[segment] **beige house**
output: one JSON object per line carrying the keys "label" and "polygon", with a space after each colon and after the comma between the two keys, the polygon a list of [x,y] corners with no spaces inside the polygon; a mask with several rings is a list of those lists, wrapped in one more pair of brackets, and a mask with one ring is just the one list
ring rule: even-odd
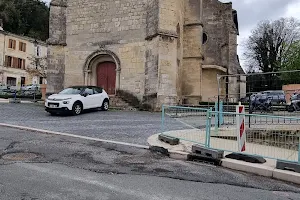
{"label": "beige house", "polygon": [[18,89],[22,86],[30,84],[39,84],[44,81],[42,77],[34,76],[31,75],[25,70],[29,67],[33,67],[33,62],[35,58],[41,58],[47,56],[47,46],[45,42],[35,40],[32,38],[17,35],[4,31],[1,27],[0,32],[0,85],[10,86],[14,88]]}
{"label": "beige house", "polygon": [[[48,79],[47,92],[52,93],[57,92],[63,88],[73,85],[95,85],[103,87],[112,97],[119,90],[129,93],[137,97],[142,102],[155,101],[155,107],[159,108],[162,104],[176,104],[180,103],[197,104],[201,101],[209,101],[218,95],[217,75],[244,73],[238,61],[237,50],[238,20],[236,11],[232,9],[232,3],[222,3],[217,0],[125,0],[119,1],[109,0],[52,0],[50,7],[50,37],[48,41]],[[223,95],[227,93],[238,94],[242,89],[238,78],[229,78],[230,84],[221,83],[220,91]]]}

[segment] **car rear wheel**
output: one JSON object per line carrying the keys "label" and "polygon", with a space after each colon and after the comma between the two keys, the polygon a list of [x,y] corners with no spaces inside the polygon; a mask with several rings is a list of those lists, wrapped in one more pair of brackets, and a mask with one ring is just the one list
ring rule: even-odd
{"label": "car rear wheel", "polygon": [[108,111],[109,107],[109,102],[106,98],[106,100],[104,100],[102,105],[101,110],[106,111]]}
{"label": "car rear wheel", "polygon": [[77,102],[75,102],[72,108],[72,114],[75,115],[80,115],[82,113],[83,107],[81,103]]}

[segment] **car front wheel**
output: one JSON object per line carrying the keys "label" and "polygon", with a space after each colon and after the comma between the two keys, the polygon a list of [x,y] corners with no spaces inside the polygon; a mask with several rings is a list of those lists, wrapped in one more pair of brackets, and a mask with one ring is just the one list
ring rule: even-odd
{"label": "car front wheel", "polygon": [[108,111],[109,107],[109,101],[108,100],[104,100],[101,108],[103,111]]}
{"label": "car front wheel", "polygon": [[75,115],[80,115],[81,114],[83,109],[82,104],[78,103],[80,102],[75,102],[72,108],[72,114]]}

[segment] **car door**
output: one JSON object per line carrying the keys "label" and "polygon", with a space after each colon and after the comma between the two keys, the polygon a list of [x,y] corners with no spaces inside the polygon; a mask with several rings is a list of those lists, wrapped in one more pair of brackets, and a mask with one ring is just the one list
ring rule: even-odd
{"label": "car door", "polygon": [[83,101],[84,109],[89,109],[95,107],[95,98],[94,91],[92,87],[88,87],[84,89],[83,96],[84,94]]}
{"label": "car door", "polygon": [[101,107],[104,99],[103,90],[103,89],[98,87],[94,87],[95,101],[96,101],[95,104],[96,102],[96,107]]}

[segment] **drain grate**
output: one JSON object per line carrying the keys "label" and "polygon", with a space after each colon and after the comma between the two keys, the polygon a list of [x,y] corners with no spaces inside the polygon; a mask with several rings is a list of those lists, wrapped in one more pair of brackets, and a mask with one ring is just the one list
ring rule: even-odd
{"label": "drain grate", "polygon": [[38,157],[38,155],[33,153],[8,153],[10,154],[6,154],[2,156],[3,161],[4,160],[17,161],[25,161],[32,160]]}

